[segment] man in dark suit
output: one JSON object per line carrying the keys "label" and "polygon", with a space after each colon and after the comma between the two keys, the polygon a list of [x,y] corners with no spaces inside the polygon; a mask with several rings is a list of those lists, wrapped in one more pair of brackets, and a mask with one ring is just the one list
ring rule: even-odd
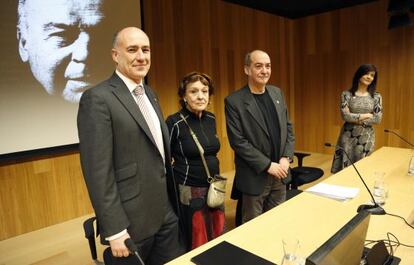
{"label": "man in dark suit", "polygon": [[142,83],[150,67],[150,44],[148,36],[138,28],[130,27],[121,30],[115,36],[112,52],[112,58],[116,64],[116,71],[109,79],[86,91],[81,98],[78,115],[78,126],[82,169],[92,203],[97,216],[101,237],[109,242],[114,257],[125,257],[130,254],[124,242],[129,237],[138,245],[138,249],[146,264],[163,264],[180,254],[178,246],[178,227],[177,218],[173,210],[171,201],[175,201],[175,194],[167,193],[167,184],[172,184],[166,177],[166,172],[171,170],[168,131],[156,95],[151,88]]}
{"label": "man in dark suit", "polygon": [[282,91],[278,88],[267,84],[271,74],[271,63],[268,54],[258,49],[247,54],[245,60],[244,72],[248,77],[248,84],[244,87],[225,98],[225,108],[227,131],[230,144],[235,153],[235,164],[236,170],[233,191],[239,192],[242,200],[241,214],[242,224],[285,201],[286,195],[285,185],[281,182],[288,176],[288,171],[294,150],[294,138],[292,125],[288,116],[286,104]]}

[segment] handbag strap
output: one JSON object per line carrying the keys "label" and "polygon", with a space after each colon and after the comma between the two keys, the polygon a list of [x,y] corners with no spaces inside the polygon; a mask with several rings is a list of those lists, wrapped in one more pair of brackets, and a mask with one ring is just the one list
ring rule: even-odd
{"label": "handbag strap", "polygon": [[208,183],[211,183],[213,180],[208,169],[208,168],[204,155],[204,150],[199,141],[196,135],[186,120],[186,119],[182,114],[180,111],[180,115],[183,120],[188,127],[191,135],[200,153],[201,158],[207,175],[207,179]]}

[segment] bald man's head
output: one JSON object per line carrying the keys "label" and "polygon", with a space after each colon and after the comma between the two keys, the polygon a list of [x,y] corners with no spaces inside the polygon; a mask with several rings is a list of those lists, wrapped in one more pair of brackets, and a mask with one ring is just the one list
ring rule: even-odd
{"label": "bald man's head", "polygon": [[138,28],[134,27],[128,27],[121,30],[115,35],[113,43],[112,56],[113,59],[116,63],[118,71],[138,83],[140,83],[149,71],[151,60],[150,42],[148,37],[145,32]]}
{"label": "bald man's head", "polygon": [[245,65],[244,70],[248,78],[249,85],[256,87],[264,87],[267,83],[270,78],[271,72],[271,63],[269,55],[265,52],[260,50],[255,50],[245,55]]}

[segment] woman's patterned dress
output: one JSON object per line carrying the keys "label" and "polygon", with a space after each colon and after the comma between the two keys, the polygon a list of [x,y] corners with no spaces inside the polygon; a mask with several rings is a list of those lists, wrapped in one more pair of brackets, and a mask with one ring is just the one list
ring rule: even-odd
{"label": "woman's patterned dress", "polygon": [[[380,94],[376,92],[374,93],[374,97],[369,96],[352,96],[351,92],[345,90],[341,95],[341,106],[340,108],[342,117],[345,122],[342,128],[336,145],[342,147],[349,155],[352,162],[356,162],[368,155],[374,150],[375,136],[375,132],[372,126],[374,124],[379,124],[382,118],[382,98]],[[351,162],[338,146],[335,151],[331,172],[335,173],[352,164]],[[372,113],[374,117],[362,121],[362,124],[358,124],[359,115],[363,113]]]}

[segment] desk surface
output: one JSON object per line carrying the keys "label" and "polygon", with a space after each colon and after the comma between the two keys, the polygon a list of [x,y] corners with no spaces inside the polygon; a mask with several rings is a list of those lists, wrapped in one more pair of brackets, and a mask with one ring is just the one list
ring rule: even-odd
{"label": "desk surface", "polygon": [[[351,166],[324,180],[325,183],[361,188],[359,194],[352,200],[343,202],[330,199],[304,192],[288,201],[247,223],[196,249],[168,263],[169,265],[178,264],[194,264],[189,260],[195,255],[224,240],[236,245],[280,265],[283,254],[281,240],[285,237],[295,237],[299,238],[301,246],[298,254],[304,257],[308,256],[319,246],[328,239],[354,216],[359,205],[370,201],[370,197],[356,173]],[[414,177],[407,175],[408,164],[413,151],[409,149],[382,147],[370,156],[356,163],[356,166],[370,188],[374,185],[373,172],[378,171],[385,172],[385,181],[388,186],[389,194],[384,209],[389,213],[396,214],[412,221],[414,214]],[[414,230],[408,227],[401,219],[387,215],[385,216],[371,216],[367,239],[372,240],[387,239],[387,232],[393,233],[402,244],[414,245]],[[400,246],[394,254],[402,259],[401,264],[414,264],[414,249]]]}

